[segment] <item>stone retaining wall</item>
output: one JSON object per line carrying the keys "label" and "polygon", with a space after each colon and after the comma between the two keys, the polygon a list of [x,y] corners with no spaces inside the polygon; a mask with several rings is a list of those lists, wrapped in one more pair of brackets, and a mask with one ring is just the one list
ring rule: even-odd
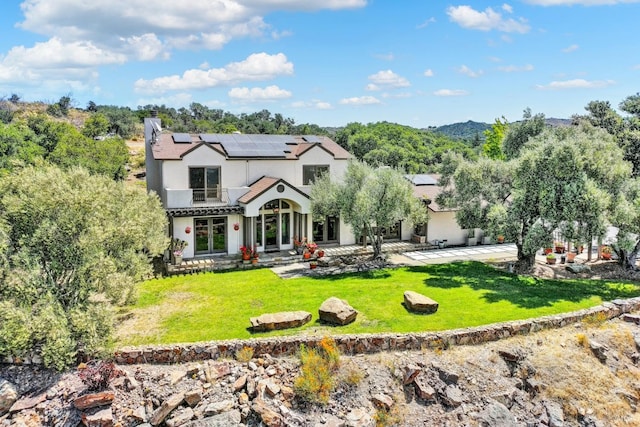
{"label": "stone retaining wall", "polygon": [[[401,351],[443,348],[459,345],[474,345],[543,330],[565,327],[592,316],[604,319],[612,319],[627,313],[640,311],[640,296],[630,299],[607,302],[595,307],[568,313],[524,320],[499,323],[476,327],[436,332],[397,334],[381,334],[337,335],[333,337],[342,354],[349,355],[387,351]],[[317,346],[322,337],[318,336],[293,336],[236,340],[216,341],[196,343],[154,346],[127,347],[117,350],[114,355],[116,362],[120,364],[137,364],[141,363],[170,364],[221,358],[234,358],[237,351],[245,347],[251,347],[256,355],[269,354],[275,357],[295,355],[302,344],[311,347]],[[37,356],[20,360],[4,359],[3,363],[42,364],[41,359]]]}
{"label": "stone retaining wall", "polygon": [[[337,335],[333,337],[342,354],[350,355],[388,351],[420,350],[430,348],[444,348],[457,345],[471,345],[494,341],[518,335],[524,335],[541,330],[565,327],[592,316],[597,316],[603,319],[612,319],[628,313],[640,310],[640,297],[623,300],[616,300],[591,308],[568,313],[525,320],[499,323],[476,327],[437,332],[398,334]],[[236,352],[244,347],[251,347],[255,354],[269,354],[275,357],[295,355],[302,343],[310,347],[317,346],[322,337],[316,336],[295,336],[206,342],[201,343],[123,348],[115,352],[115,361],[120,364],[135,364],[142,363],[169,364],[220,358],[234,358]]]}

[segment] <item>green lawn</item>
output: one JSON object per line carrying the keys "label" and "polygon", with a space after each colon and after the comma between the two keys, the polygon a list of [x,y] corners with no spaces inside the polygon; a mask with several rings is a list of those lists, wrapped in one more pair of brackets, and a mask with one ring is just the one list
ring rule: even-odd
{"label": "green lawn", "polygon": [[[126,310],[134,315],[119,326],[118,345],[135,345],[157,343],[170,343],[297,334],[334,334],[433,331],[480,325],[509,320],[529,318],[577,310],[618,298],[626,298],[640,295],[640,284],[626,281],[611,282],[595,280],[544,280],[510,274],[479,262],[466,262],[393,269],[320,278],[281,279],[269,269],[199,274],[146,281],[139,286],[138,303]],[[301,328],[265,333],[250,333],[249,318],[264,313],[303,310],[313,313],[312,321]],[[342,327],[331,327],[318,323],[317,309],[330,295],[345,299],[360,312],[355,323]],[[429,316],[409,313],[402,304],[404,290],[412,290],[428,296],[440,303],[438,312]]]}

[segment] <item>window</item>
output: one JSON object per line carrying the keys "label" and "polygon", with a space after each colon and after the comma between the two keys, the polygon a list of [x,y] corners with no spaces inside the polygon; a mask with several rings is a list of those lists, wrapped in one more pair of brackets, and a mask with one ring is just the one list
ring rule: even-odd
{"label": "window", "polygon": [[193,192],[193,202],[204,202],[212,200],[218,200],[221,198],[220,177],[220,167],[198,167],[189,169],[189,185]]}
{"label": "window", "polygon": [[311,185],[315,179],[326,173],[329,173],[329,165],[303,165],[303,185]]}
{"label": "window", "polygon": [[339,237],[339,218],[335,216],[327,216],[321,221],[313,221],[312,230],[313,241],[320,243],[333,243],[338,241]]}

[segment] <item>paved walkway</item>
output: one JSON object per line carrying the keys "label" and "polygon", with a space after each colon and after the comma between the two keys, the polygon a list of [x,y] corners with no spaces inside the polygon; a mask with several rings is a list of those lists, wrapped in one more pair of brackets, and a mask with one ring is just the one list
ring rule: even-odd
{"label": "paved walkway", "polygon": [[[427,264],[447,263],[457,260],[487,260],[492,259],[499,260],[515,259],[517,255],[517,249],[515,244],[497,244],[493,245],[488,245],[464,247],[445,248],[443,249],[405,252],[400,255],[407,259],[406,263],[414,265]],[[402,260],[397,256],[392,256],[392,262],[402,263]]]}

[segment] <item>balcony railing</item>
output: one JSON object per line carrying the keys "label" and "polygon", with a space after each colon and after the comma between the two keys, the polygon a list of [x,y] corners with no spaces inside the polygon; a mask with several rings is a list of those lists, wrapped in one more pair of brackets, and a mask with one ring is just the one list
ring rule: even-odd
{"label": "balcony railing", "polygon": [[227,206],[229,203],[228,193],[226,189],[217,188],[205,190],[205,189],[167,189],[165,191],[165,208],[183,208],[195,206],[205,207],[210,206]]}

